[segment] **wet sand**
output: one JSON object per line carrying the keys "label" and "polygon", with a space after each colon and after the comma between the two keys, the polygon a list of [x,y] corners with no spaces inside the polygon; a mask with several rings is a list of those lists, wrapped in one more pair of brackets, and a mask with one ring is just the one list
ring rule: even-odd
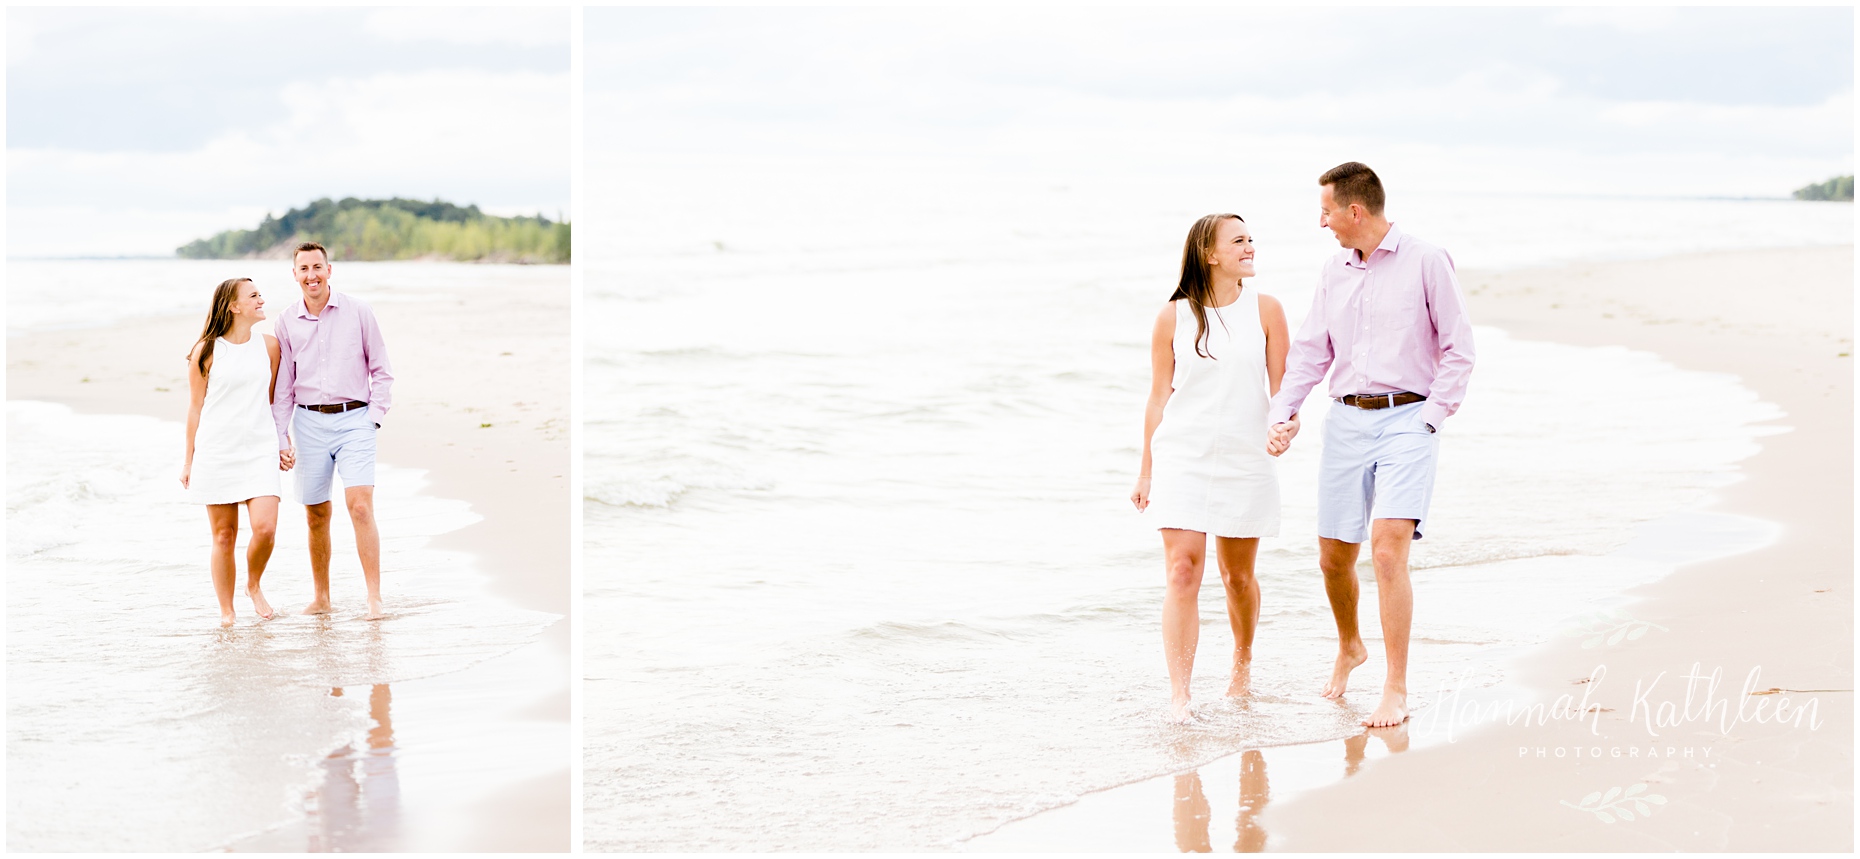
{"label": "wet sand", "polygon": [[[1788,413],[1740,470],[1745,479],[1716,493],[1706,511],[1755,517],[1781,524],[1780,538],[1756,551],[1683,566],[1665,579],[1627,591],[1626,616],[1646,632],[1593,642],[1580,635],[1554,638],[1513,665],[1509,686],[1522,688],[1518,705],[1572,696],[1565,714],[1595,706],[1589,717],[1513,723],[1468,715],[1450,737],[1438,727],[1451,701],[1429,721],[1424,710],[1410,726],[1348,741],[1252,751],[1185,773],[1108,790],[961,845],[974,850],[1126,849],[1355,851],[1498,850],[1635,851],[1639,850],[1844,851],[1853,850],[1853,248],[1843,247],[1726,253],[1461,276],[1476,320],[1521,338],[1652,351],[1684,369],[1732,374]],[[1379,677],[1358,676],[1356,695],[1373,694]]]}
{"label": "wet sand", "polygon": [[[465,805],[457,810],[459,839],[436,841],[409,830],[421,843],[402,843],[401,849],[569,850],[571,797],[568,664],[572,631],[569,626],[569,276],[562,266],[560,289],[474,288],[470,301],[441,299],[371,301],[386,336],[395,374],[394,403],[379,438],[381,463],[426,469],[432,495],[465,500],[484,520],[436,540],[436,546],[471,552],[494,593],[519,606],[564,616],[532,645],[455,675],[396,684],[391,692],[402,757],[419,759],[420,741],[443,732],[447,718],[423,705],[425,698],[471,705],[478,743],[510,741],[553,763],[515,783],[459,786],[472,767],[428,762],[454,774],[442,788]],[[130,325],[28,334],[8,339],[7,398],[53,401],[93,414],[141,414],[182,422],[187,411],[184,357],[201,319],[186,316],[144,319]],[[280,529],[302,528],[300,506],[288,501],[282,506]],[[362,584],[334,576],[337,600],[358,594]],[[255,849],[309,849],[308,841],[280,838]],[[275,316],[296,296],[272,295],[269,308]],[[384,591],[393,603],[392,569],[384,573]],[[345,552],[353,562],[353,547],[336,546],[339,572]],[[466,743],[454,749],[461,757],[476,754]]]}

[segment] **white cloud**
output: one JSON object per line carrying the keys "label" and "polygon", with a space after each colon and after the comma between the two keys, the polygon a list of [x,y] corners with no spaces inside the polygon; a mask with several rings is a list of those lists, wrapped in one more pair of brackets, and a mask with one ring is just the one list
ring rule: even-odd
{"label": "white cloud", "polygon": [[1678,8],[1672,7],[1617,6],[1593,6],[1557,9],[1551,19],[1553,23],[1566,26],[1603,26],[1633,33],[1649,33],[1661,31],[1671,27],[1678,19]]}
{"label": "white cloud", "polygon": [[393,7],[370,11],[364,21],[363,31],[380,39],[403,42],[428,40],[467,46],[497,44],[509,44],[523,47],[568,46],[570,24],[567,8],[502,7]]}
{"label": "white cloud", "polygon": [[34,56],[40,33],[40,24],[35,18],[25,15],[14,15],[8,12],[6,29],[6,64],[9,69],[24,65]]}

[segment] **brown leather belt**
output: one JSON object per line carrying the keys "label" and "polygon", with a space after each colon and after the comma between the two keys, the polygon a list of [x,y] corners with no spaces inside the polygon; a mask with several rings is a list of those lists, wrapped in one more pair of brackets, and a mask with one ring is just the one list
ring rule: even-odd
{"label": "brown leather belt", "polygon": [[1337,402],[1362,409],[1379,409],[1405,405],[1426,400],[1426,396],[1410,392],[1396,392],[1388,394],[1364,395],[1347,395],[1336,400]]}
{"label": "brown leather belt", "polygon": [[341,404],[299,404],[297,407],[320,413],[341,413],[356,409],[367,408],[368,403],[360,401],[349,401]]}

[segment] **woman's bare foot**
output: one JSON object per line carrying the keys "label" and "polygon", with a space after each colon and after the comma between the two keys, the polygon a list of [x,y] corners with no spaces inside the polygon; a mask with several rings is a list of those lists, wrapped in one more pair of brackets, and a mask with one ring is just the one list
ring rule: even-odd
{"label": "woman's bare foot", "polygon": [[269,604],[258,585],[255,584],[248,586],[248,594],[252,601],[257,615],[262,619],[271,619],[275,613],[273,609]]}
{"label": "woman's bare foot", "polygon": [[1386,727],[1402,724],[1409,716],[1405,703],[1405,693],[1385,689],[1381,700],[1376,709],[1367,717],[1359,723],[1369,727]]}
{"label": "woman's bare foot", "polygon": [[328,614],[331,610],[331,606],[328,598],[322,598],[314,601],[305,608],[301,613],[306,615],[323,614]]}
{"label": "woman's bare foot", "polygon": [[1233,668],[1232,678],[1226,696],[1230,698],[1239,698],[1250,694],[1250,660],[1244,660],[1236,657]]}
{"label": "woman's bare foot", "polygon": [[368,620],[378,620],[383,619],[385,615],[382,609],[381,601],[377,598],[370,598],[368,601],[368,613],[365,618]]}
{"label": "woman's bare foot", "polygon": [[1170,712],[1170,721],[1176,724],[1188,724],[1192,719],[1189,708],[1191,698],[1185,694],[1177,697],[1172,697]]}
{"label": "woman's bare foot", "polygon": [[235,623],[235,613],[231,611],[222,612],[220,623],[221,627],[232,627]]}
{"label": "woman's bare foot", "polygon": [[1340,698],[1346,690],[1349,676],[1352,671],[1366,661],[1367,653],[1360,641],[1341,647],[1333,669],[1333,674],[1321,694],[1327,698]]}

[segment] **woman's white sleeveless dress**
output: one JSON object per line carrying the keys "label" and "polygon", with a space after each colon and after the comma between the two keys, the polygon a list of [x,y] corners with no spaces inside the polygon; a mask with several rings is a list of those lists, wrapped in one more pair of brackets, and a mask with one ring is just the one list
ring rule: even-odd
{"label": "woman's white sleeveless dress", "polygon": [[1159,528],[1191,530],[1226,537],[1277,537],[1280,520],[1280,501],[1275,458],[1266,452],[1268,400],[1264,333],[1261,327],[1256,290],[1244,288],[1236,301],[1222,308],[1207,308],[1208,335],[1202,351],[1213,357],[1202,357],[1196,352],[1197,324],[1188,299],[1176,300],[1173,390],[1151,440],[1152,463],[1150,504],[1144,514]]}
{"label": "woman's white sleeveless dress", "polygon": [[195,451],[188,489],[189,500],[203,504],[239,503],[259,496],[280,496],[277,436],[270,404],[271,365],[264,335],[256,330],[245,344],[234,344],[223,338],[216,340],[207,383],[207,389],[195,437]]}

